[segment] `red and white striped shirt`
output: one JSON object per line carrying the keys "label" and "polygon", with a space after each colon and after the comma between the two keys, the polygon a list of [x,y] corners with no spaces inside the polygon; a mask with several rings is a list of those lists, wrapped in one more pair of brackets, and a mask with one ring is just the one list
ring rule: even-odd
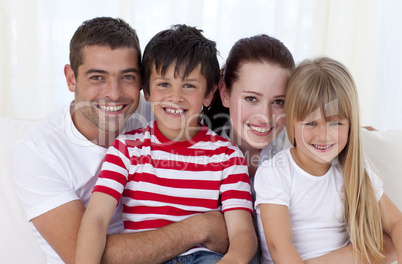
{"label": "red and white striped shirt", "polygon": [[219,136],[204,126],[192,139],[182,142],[172,141],[163,136],[157,127],[156,122],[152,122],[147,127],[129,132],[119,136],[109,148],[102,166],[102,170],[93,191],[109,194],[118,200],[122,199],[124,228],[133,231],[140,231],[162,227],[171,223],[180,221],[195,214],[216,210],[226,211],[241,209],[253,213],[247,165],[242,153],[232,142]]}

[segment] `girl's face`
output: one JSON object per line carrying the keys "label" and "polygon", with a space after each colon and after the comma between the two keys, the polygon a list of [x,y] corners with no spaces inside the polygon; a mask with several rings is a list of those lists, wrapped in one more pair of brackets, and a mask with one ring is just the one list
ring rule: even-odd
{"label": "girl's face", "polygon": [[337,157],[347,144],[349,131],[349,121],[346,119],[341,119],[337,116],[333,116],[330,121],[326,121],[321,110],[319,109],[310,115],[303,121],[297,121],[295,124],[295,139],[296,143],[295,152],[296,157],[295,158],[297,164],[304,170],[316,176],[323,175],[327,172],[333,159]]}
{"label": "girl's face", "polygon": [[230,93],[224,83],[221,84],[220,90],[223,106],[230,108],[230,116],[232,124],[233,134],[233,139],[243,150],[248,147],[257,149],[261,149],[268,145],[284,128],[284,109],[283,109],[289,72],[281,67],[266,63],[256,62],[243,64],[239,70],[239,79],[233,84]]}

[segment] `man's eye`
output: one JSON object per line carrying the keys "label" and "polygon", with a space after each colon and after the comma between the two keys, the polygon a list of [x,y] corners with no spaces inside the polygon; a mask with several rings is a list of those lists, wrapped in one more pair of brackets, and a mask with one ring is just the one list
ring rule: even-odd
{"label": "man's eye", "polygon": [[255,97],[251,96],[247,96],[246,98],[245,96],[245,100],[249,102],[256,102],[257,99]]}
{"label": "man's eye", "polygon": [[133,80],[136,78],[134,76],[130,75],[126,75],[122,78],[129,80]]}
{"label": "man's eye", "polygon": [[102,79],[102,77],[100,76],[91,76],[90,79],[93,80],[97,81]]}

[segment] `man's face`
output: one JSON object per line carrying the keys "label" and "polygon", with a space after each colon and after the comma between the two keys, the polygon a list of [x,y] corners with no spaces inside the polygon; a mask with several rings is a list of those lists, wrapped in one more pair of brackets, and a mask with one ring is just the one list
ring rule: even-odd
{"label": "man's face", "polygon": [[[118,48],[113,50],[107,46],[87,46],[82,49],[83,63],[78,68],[78,76],[75,76],[75,80],[68,80],[70,91],[75,92],[75,109],[72,115],[74,123],[81,133],[88,138],[97,137],[93,134],[99,135],[99,130],[108,133],[120,133],[124,127],[127,120],[136,110],[138,106],[140,92],[142,85],[137,58],[137,53],[135,49],[131,48]],[[69,70],[67,67],[65,71],[67,77]]]}

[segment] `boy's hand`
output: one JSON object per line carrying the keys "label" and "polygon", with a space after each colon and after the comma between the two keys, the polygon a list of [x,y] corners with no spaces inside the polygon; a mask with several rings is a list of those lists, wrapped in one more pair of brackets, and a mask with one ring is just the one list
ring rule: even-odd
{"label": "boy's hand", "polygon": [[224,217],[222,213],[218,211],[210,211],[212,212],[203,213],[199,215],[201,223],[200,228],[202,233],[206,235],[206,238],[203,244],[204,246],[213,251],[222,254],[226,254],[228,250],[229,245],[229,241],[227,232],[226,223]]}

